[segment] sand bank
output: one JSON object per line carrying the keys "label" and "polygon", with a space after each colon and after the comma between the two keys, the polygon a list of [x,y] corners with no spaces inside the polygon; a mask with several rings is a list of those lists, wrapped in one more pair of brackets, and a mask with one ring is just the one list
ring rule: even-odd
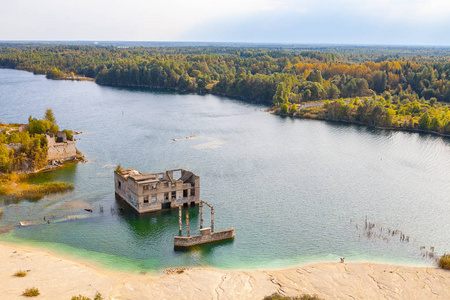
{"label": "sand bank", "polygon": [[[277,292],[287,295],[316,294],[325,299],[450,299],[450,271],[429,267],[410,267],[368,263],[327,263],[274,271],[230,271],[205,268],[195,268],[186,270],[180,274],[173,272],[168,275],[155,276],[147,275],[136,275],[106,272],[92,266],[62,258],[45,251],[29,249],[20,246],[0,245],[0,299],[26,299],[21,294],[26,288],[37,287],[41,294],[34,299],[68,299],[79,294],[92,298],[98,290],[106,299],[261,299],[265,296]],[[12,275],[19,270],[28,270],[27,276],[20,278]]]}

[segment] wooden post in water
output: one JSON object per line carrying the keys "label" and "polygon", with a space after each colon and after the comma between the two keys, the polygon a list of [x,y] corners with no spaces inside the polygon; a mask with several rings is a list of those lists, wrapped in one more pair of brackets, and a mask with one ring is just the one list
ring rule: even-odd
{"label": "wooden post in water", "polygon": [[211,232],[214,232],[214,209],[211,205]]}
{"label": "wooden post in water", "polygon": [[200,229],[204,228],[203,227],[203,201],[200,201]]}
{"label": "wooden post in water", "polygon": [[178,206],[179,214],[179,236],[182,236],[182,209],[181,205]]}
{"label": "wooden post in water", "polygon": [[186,217],[187,233],[187,237],[190,237],[190,233],[189,220],[189,213],[190,212],[186,211]]}

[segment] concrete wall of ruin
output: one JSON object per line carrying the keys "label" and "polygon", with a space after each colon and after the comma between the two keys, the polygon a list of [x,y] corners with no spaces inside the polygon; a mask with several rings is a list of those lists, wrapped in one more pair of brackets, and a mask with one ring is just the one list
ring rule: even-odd
{"label": "concrete wall of ruin", "polygon": [[49,138],[48,141],[48,147],[47,160],[65,160],[74,159],[76,156],[76,146],[74,141],[70,141],[63,143],[55,143],[53,138]]}
{"label": "concrete wall of ruin", "polygon": [[[134,181],[131,177],[126,178],[114,171],[115,190],[117,194],[134,208],[137,212],[142,213],[157,211],[162,210],[162,204],[170,203],[170,208],[175,208],[186,203],[190,205],[193,201],[197,205],[200,201],[200,181],[199,176],[193,175],[194,185],[190,183],[185,183],[181,180],[177,180],[173,183],[169,181],[165,182],[146,183]],[[164,179],[168,180],[173,178],[173,171],[168,171],[165,173],[155,173],[158,179]],[[183,190],[187,191],[187,197],[183,197]],[[183,175],[187,171],[179,169]],[[148,199],[148,204],[143,200],[146,198]],[[176,198],[171,198],[173,193]],[[148,186],[148,189],[144,189],[144,186]],[[167,193],[168,199],[165,198]],[[155,197],[155,201],[153,201],[153,197]]]}
{"label": "concrete wall of ruin", "polygon": [[203,244],[207,243],[234,238],[235,234],[234,228],[231,229],[215,232],[209,234],[205,234],[199,235],[188,237],[176,236],[174,239],[174,247],[189,247],[195,245]]}

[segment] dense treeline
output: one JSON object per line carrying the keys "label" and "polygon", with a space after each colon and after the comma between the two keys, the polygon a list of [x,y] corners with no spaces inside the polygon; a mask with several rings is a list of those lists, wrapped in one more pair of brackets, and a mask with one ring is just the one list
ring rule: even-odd
{"label": "dense treeline", "polygon": [[279,49],[262,49],[215,47],[184,47],[150,48],[139,47],[123,48],[114,47],[55,45],[21,45],[0,47],[0,66],[28,70],[54,79],[63,78],[67,73],[94,78],[98,84],[118,86],[137,86],[168,89],[177,91],[218,94],[266,104],[298,103],[310,101],[351,97],[364,97],[387,92],[394,96],[401,97],[406,94],[413,100],[436,98],[439,101],[450,102],[450,56],[441,55],[437,57],[374,53],[370,52],[349,52],[345,49],[340,53],[333,53]]}
{"label": "dense treeline", "polygon": [[342,99],[334,101],[325,101],[322,105],[306,108],[299,111],[294,107],[294,109],[287,104],[282,105],[280,112],[286,114],[291,113],[303,118],[322,119],[351,122],[377,127],[399,129],[432,131],[437,133],[450,134],[450,110],[448,105],[439,104],[434,97],[429,101],[410,101],[407,99],[400,101],[392,97],[387,91],[383,96],[368,98]]}

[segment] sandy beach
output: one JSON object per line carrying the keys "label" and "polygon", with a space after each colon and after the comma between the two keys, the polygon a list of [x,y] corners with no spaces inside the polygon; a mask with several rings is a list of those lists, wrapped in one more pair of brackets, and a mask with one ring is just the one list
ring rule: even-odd
{"label": "sandy beach", "polygon": [[[0,291],[1,299],[24,299],[22,293],[26,288],[37,287],[41,294],[35,299],[67,299],[80,294],[92,299],[98,290],[105,299],[261,299],[276,292],[290,296],[306,294],[315,294],[324,299],[450,299],[450,272],[438,268],[428,267],[410,267],[368,263],[325,263],[283,270],[269,271],[220,270],[208,268],[194,268],[185,270],[181,273],[173,272],[159,276],[149,275],[136,275],[103,271],[95,267],[66,259],[45,251],[4,244],[0,244]],[[28,271],[26,277],[15,277],[14,273],[20,270]]]}

